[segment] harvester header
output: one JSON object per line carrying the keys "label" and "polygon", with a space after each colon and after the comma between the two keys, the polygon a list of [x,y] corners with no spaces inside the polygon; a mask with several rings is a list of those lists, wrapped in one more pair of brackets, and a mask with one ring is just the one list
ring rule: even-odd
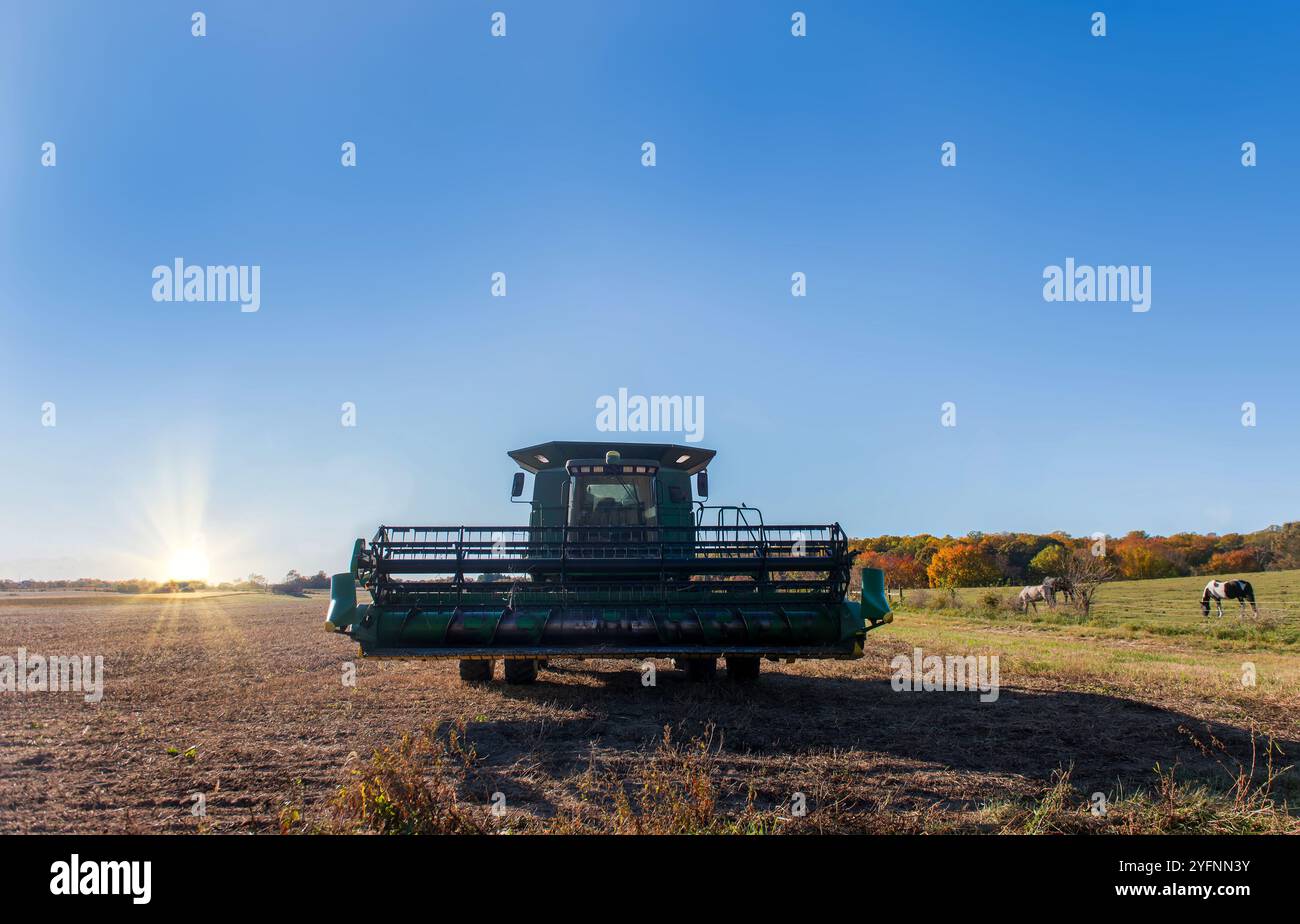
{"label": "harvester header", "polygon": [[[712,450],[671,444],[550,442],[508,453],[523,470],[514,476],[511,501],[529,505],[529,526],[381,526],[370,541],[356,540],[349,571],[333,576],[328,627],[354,637],[366,656],[456,658],[466,680],[488,680],[495,659],[504,659],[507,682],[530,682],[551,658],[674,658],[696,678],[711,676],[721,656],[735,680],[757,677],[760,659],[860,658],[867,630],[891,620],[881,573],[864,568],[862,602],[846,600],[853,554],[840,525],[767,525],[757,507],[705,504]],[[532,500],[521,501],[526,473],[534,475]],[[357,602],[357,584],[369,591],[371,603]]]}

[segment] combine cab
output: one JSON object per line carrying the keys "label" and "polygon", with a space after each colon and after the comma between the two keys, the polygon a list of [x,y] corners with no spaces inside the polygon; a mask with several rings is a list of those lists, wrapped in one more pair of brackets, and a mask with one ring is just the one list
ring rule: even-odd
{"label": "combine cab", "polygon": [[[761,659],[860,658],[867,630],[891,620],[880,571],[864,568],[862,603],[846,600],[853,555],[840,525],[769,526],[755,507],[709,506],[707,467],[715,451],[667,444],[551,442],[509,453],[524,471],[515,473],[511,499],[522,504],[526,473],[534,475],[528,527],[380,526],[372,541],[356,540],[349,572],[333,575],[327,627],[356,639],[364,656],[455,658],[465,681],[489,681],[496,660],[503,660],[506,682],[531,683],[549,658],[672,658],[695,679],[710,679],[721,656],[732,680],[757,678]],[[370,593],[371,603],[357,603],[357,583]]]}

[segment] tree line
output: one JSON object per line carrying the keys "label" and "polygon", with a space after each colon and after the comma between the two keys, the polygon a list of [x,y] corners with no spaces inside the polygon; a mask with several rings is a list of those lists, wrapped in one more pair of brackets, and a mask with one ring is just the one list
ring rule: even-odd
{"label": "tree line", "polygon": [[241,580],[214,583],[198,580],[177,580],[157,581],[141,578],[118,580],[87,578],[41,581],[0,579],[0,591],[52,591],[63,590],[144,594],[186,593],[207,590],[281,593],[296,595],[311,589],[330,589],[330,578],[323,569],[312,575],[306,575],[291,569],[281,582],[273,583],[261,574],[253,573]]}
{"label": "tree line", "polygon": [[883,569],[888,586],[910,588],[1039,584],[1046,577],[1064,575],[1073,552],[1086,551],[1105,560],[1118,580],[1135,580],[1194,575],[1220,576],[1268,570],[1300,569],[1300,522],[1291,522],[1250,533],[1181,533],[1156,537],[1137,530],[1120,537],[1075,537],[1065,533],[971,533],[963,537],[922,535],[908,536],[883,536],[850,540],[850,547],[859,552],[856,565]]}

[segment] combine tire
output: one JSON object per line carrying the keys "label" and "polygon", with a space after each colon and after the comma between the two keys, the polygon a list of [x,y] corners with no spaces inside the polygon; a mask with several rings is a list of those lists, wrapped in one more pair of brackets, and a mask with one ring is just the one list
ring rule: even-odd
{"label": "combine tire", "polygon": [[538,673],[538,661],[534,659],[505,659],[504,664],[504,676],[507,684],[530,684],[536,681]]}
{"label": "combine tire", "polygon": [[761,663],[759,657],[726,657],[726,665],[728,677],[732,682],[751,682],[757,680],[759,676]]}
{"label": "combine tire", "polygon": [[459,661],[459,671],[461,680],[468,683],[486,683],[492,680],[494,669],[494,661],[482,659],[465,659]]}
{"label": "combine tire", "polygon": [[716,675],[717,660],[713,658],[690,658],[685,660],[685,666],[689,681],[695,682],[704,682],[713,680]]}

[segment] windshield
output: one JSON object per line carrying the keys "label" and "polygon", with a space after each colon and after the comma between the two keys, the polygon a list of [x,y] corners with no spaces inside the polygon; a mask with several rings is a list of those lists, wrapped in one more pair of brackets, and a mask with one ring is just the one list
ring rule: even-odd
{"label": "windshield", "polygon": [[630,526],[653,525],[656,514],[652,477],[645,475],[582,475],[574,477],[569,502],[568,521],[571,526]]}

